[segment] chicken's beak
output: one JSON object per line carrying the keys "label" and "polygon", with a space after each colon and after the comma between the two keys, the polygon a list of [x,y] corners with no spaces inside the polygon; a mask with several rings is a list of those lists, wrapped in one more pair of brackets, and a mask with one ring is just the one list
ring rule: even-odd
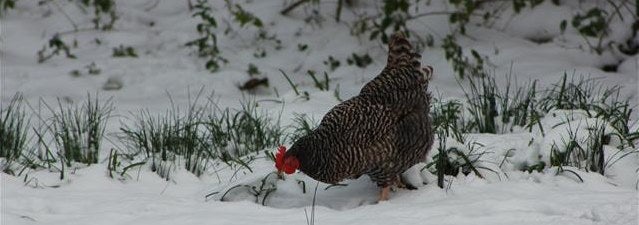
{"label": "chicken's beak", "polygon": [[277,174],[278,178],[284,180],[285,180],[285,177],[283,171],[279,170],[278,169]]}

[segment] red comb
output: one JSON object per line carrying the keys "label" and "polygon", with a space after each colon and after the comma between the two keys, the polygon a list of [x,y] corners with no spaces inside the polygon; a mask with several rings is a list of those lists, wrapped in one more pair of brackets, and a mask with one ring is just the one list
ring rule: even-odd
{"label": "red comb", "polygon": [[278,150],[275,156],[275,167],[279,170],[277,171],[282,171],[284,168],[284,155],[286,151],[286,147],[282,145],[281,144],[278,148]]}

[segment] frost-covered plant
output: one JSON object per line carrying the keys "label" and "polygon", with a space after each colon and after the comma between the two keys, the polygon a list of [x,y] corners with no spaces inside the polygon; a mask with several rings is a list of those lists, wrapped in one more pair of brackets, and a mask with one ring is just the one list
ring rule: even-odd
{"label": "frost-covered plant", "polygon": [[[604,163],[605,163],[604,154],[604,146],[609,138],[605,134],[606,123],[598,123],[591,126],[587,126],[587,131],[572,128],[572,123],[568,121],[568,127],[567,131],[568,137],[562,137],[562,143],[554,143],[551,150],[550,163],[551,166],[555,166],[560,168],[564,166],[570,166],[587,171],[597,172],[603,175],[605,170]],[[580,137],[579,132],[588,132],[585,137]]]}
{"label": "frost-covered plant", "polygon": [[[505,126],[510,124],[510,131],[512,131],[514,126],[527,127],[530,132],[535,125],[539,125],[540,130],[543,132],[543,128],[540,124],[540,119],[544,114],[538,109],[537,86],[537,81],[530,82],[529,86],[519,87],[515,84],[510,83],[510,76],[506,86],[506,90],[500,93],[500,111],[501,123]],[[511,93],[511,88],[515,88],[515,91]]]}
{"label": "frost-covered plant", "polygon": [[217,157],[225,163],[231,166],[238,166],[252,170],[248,163],[255,159],[255,153],[268,148],[277,146],[284,141],[284,129],[280,126],[279,119],[275,120],[264,113],[257,110],[257,103],[251,99],[245,99],[241,104],[241,109],[220,108],[215,105],[212,108],[212,112],[202,122],[207,133],[203,141],[210,144],[210,147]]}
{"label": "frost-covered plant", "polygon": [[[584,12],[581,12],[573,16],[570,21],[570,25],[579,32],[590,49],[594,51],[598,54],[602,54],[604,51],[609,50],[613,47],[616,46],[624,53],[636,53],[636,46],[631,45],[637,44],[630,41],[627,43],[617,43],[618,45],[615,45],[615,40],[605,40],[609,33],[612,32],[611,22],[616,18],[618,18],[622,21],[626,19],[633,19],[637,21],[639,16],[638,11],[631,1],[606,1],[604,5],[591,8]],[[560,30],[564,32],[569,22],[565,20],[560,23]],[[633,25],[632,32],[634,38],[634,34],[637,30],[636,25]],[[628,15],[633,15],[629,18],[625,17]]]}
{"label": "frost-covered plant", "polygon": [[330,56],[326,59],[328,60],[323,61],[323,64],[329,67],[331,71],[333,71],[339,67],[341,63],[340,61],[335,59],[333,56]]}
{"label": "frost-covered plant", "polygon": [[499,91],[494,79],[489,77],[481,77],[473,79],[469,79],[469,91],[464,90],[465,95],[468,103],[468,110],[471,117],[471,125],[473,129],[481,133],[497,133],[498,129],[497,118],[499,114],[498,104],[499,100]]}
{"label": "frost-covered plant", "polygon": [[[193,17],[199,18],[200,22],[195,27],[200,37],[185,44],[189,47],[196,47],[198,56],[206,59],[205,68],[210,71],[215,73],[224,64],[228,63],[228,60],[221,55],[221,51],[218,46],[218,30],[219,26],[217,21],[213,14],[213,9],[210,5],[207,0],[198,0],[193,7],[195,11]],[[270,40],[276,42],[276,49],[281,49],[281,41],[274,35],[268,35],[268,33],[263,27],[264,25],[261,19],[256,16],[252,13],[246,10],[239,4],[234,4],[229,0],[225,1],[227,10],[231,15],[234,21],[239,24],[239,28],[247,28],[249,25],[258,29],[258,39],[263,40]],[[266,50],[262,48],[257,48],[256,53],[253,55],[257,58],[262,58],[266,56]],[[226,34],[234,30],[232,24],[228,23],[223,33]]]}
{"label": "frost-covered plant", "polygon": [[[93,62],[83,67],[86,69],[86,73],[90,74],[91,75],[98,75],[101,73],[101,69],[99,68],[95,62]],[[83,74],[83,70],[77,69],[71,70],[69,74],[72,76],[77,77],[84,75]]]}
{"label": "frost-covered plant", "polygon": [[134,48],[130,46],[127,46],[121,45],[113,49],[113,53],[112,56],[115,57],[134,57],[134,58],[138,57],[138,56]]}
{"label": "frost-covered plant", "polygon": [[452,63],[453,69],[456,73],[459,78],[462,79],[466,77],[483,77],[487,76],[484,66],[484,60],[480,54],[476,50],[471,49],[472,58],[467,57],[463,54],[462,47],[457,43],[454,35],[449,35],[445,38],[444,38],[442,47],[444,50],[446,59]]}
{"label": "frost-covered plant", "polygon": [[187,43],[186,46],[191,47],[196,47],[198,56],[207,60],[205,66],[205,68],[212,72],[216,72],[220,67],[222,63],[228,63],[227,59],[221,56],[221,52],[218,46],[218,38],[216,32],[218,24],[212,13],[212,9],[209,5],[207,0],[198,0],[194,7],[195,12],[193,15],[201,20],[199,24],[197,24],[196,29],[199,35],[198,38]]}
{"label": "frost-covered plant", "polygon": [[43,46],[42,49],[37,52],[38,63],[42,63],[46,61],[56,55],[58,55],[62,52],[64,53],[67,58],[75,59],[76,57],[75,55],[71,53],[70,48],[60,37],[60,35],[56,34],[49,40],[48,44],[48,48],[47,45]]}
{"label": "frost-covered plant", "polygon": [[226,131],[231,141],[230,150],[236,157],[245,155],[256,152],[269,147],[275,147],[282,143],[284,135],[283,130],[279,123],[279,120],[274,120],[266,114],[257,110],[257,102],[251,99],[242,101],[241,109],[232,111],[228,109],[223,112],[225,119]]}
{"label": "frost-covered plant", "polygon": [[568,76],[565,72],[562,79],[556,84],[542,92],[542,96],[539,103],[540,110],[547,112],[553,109],[580,109],[587,113],[590,118],[601,118],[606,121],[608,121],[615,130],[618,136],[624,141],[623,144],[634,147],[637,140],[639,140],[639,131],[633,131],[628,127],[632,124],[630,118],[633,108],[629,99],[621,97],[621,88],[618,86],[603,86],[598,83],[596,79],[591,79],[577,78],[572,76],[568,80]]}
{"label": "frost-covered plant", "polygon": [[158,173],[162,177],[168,179],[170,168],[183,167],[197,176],[201,175],[206,169],[210,161],[217,156],[211,151],[215,151],[205,139],[207,134],[203,132],[205,125],[203,122],[206,117],[207,108],[197,105],[199,99],[202,92],[201,90],[195,100],[191,102],[184,113],[174,104],[166,113],[153,116],[147,111],[141,111],[136,117],[135,125],[132,127],[125,125],[120,128],[124,135],[122,139],[132,154],[143,154],[143,160],[150,164],[151,170]]}
{"label": "frost-covered plant", "polygon": [[122,125],[121,130],[123,134],[122,139],[130,152],[137,153],[138,157],[150,165],[152,171],[167,179],[172,168],[183,167],[197,176],[203,174],[216,158],[232,166],[238,165],[251,170],[247,163],[254,158],[242,158],[248,155],[270,147],[274,147],[282,143],[284,135],[279,122],[258,111],[256,102],[252,100],[243,101],[241,109],[219,108],[213,101],[212,97],[204,104],[199,104],[200,92],[196,98],[183,113],[178,106],[174,105],[165,114],[152,115],[147,111],[141,111],[136,117],[135,126]]}
{"label": "frost-covered plant", "polygon": [[445,102],[440,99],[435,99],[432,105],[431,115],[433,123],[434,130],[437,130],[439,132],[443,132],[444,137],[452,137],[459,142],[464,142],[464,137],[463,133],[468,133],[468,126],[463,115],[463,105],[461,102],[452,100],[453,101],[447,101]]}
{"label": "frost-covered plant", "polygon": [[[116,11],[116,4],[115,0],[78,0],[82,5],[86,7],[94,7],[94,17],[92,21],[94,25],[94,29],[108,30],[112,29],[115,23],[118,18]],[[108,16],[108,20],[105,20],[105,15]]]}
{"label": "frost-covered plant", "polygon": [[352,53],[352,55],[348,58],[346,60],[347,64],[350,65],[354,65],[361,68],[365,68],[366,67],[372,63],[372,59],[368,53],[359,55],[360,54]]}
{"label": "frost-covered plant", "polygon": [[247,74],[252,77],[258,75],[262,74],[261,73],[259,70],[259,69],[255,64],[251,63],[248,64]]}
{"label": "frost-covered plant", "polygon": [[486,152],[477,152],[478,148],[483,146],[479,143],[475,142],[470,142],[463,146],[455,146],[447,147],[447,135],[440,129],[437,133],[438,144],[437,153],[433,157],[433,162],[427,164],[425,168],[429,168],[430,171],[437,175],[438,179],[438,186],[443,189],[444,185],[444,176],[457,176],[460,172],[465,175],[467,175],[472,172],[478,177],[483,178],[483,175],[479,172],[478,168],[486,168],[478,166],[481,158]]}
{"label": "frost-covered plant", "polygon": [[[71,53],[69,45],[62,40],[61,35],[65,34],[74,33],[87,30],[111,30],[118,18],[116,11],[116,5],[115,0],[73,0],[80,9],[85,12],[87,7],[92,7],[94,18],[91,20],[94,26],[93,28],[84,28],[80,27],[74,21],[61,7],[56,1],[48,0],[43,1],[39,1],[39,5],[48,4],[53,4],[67,19],[73,27],[73,30],[56,33],[49,39],[48,44],[44,46],[37,52],[38,62],[42,63],[54,56],[58,55],[62,52],[67,56],[65,57],[75,59],[77,57]],[[10,0],[4,1],[0,0],[0,8],[4,2],[16,2]],[[70,46],[77,47],[77,41],[74,40],[73,44]],[[99,39],[96,38],[96,43],[100,43]],[[105,19],[107,15],[109,19]]]}
{"label": "frost-covered plant", "polygon": [[304,51],[308,50],[308,44],[306,44],[298,43],[297,47],[298,51],[302,52],[306,52]]}
{"label": "frost-covered plant", "polygon": [[[409,19],[408,10],[411,4],[409,0],[384,0],[382,7],[383,12],[380,17],[373,21],[370,28],[370,34],[369,38],[372,40],[379,37],[383,43],[388,43],[389,37],[390,39],[390,34],[400,30],[407,30],[406,23]],[[391,30],[389,31],[389,27]]]}
{"label": "frost-covered plant", "polygon": [[251,25],[257,28],[262,28],[263,24],[260,18],[259,18],[252,13],[248,11],[244,10],[244,8],[239,4],[232,4],[230,0],[225,0],[228,11],[232,14],[234,20],[238,23],[239,23],[240,27],[243,27],[250,24]]}
{"label": "frost-covered plant", "polygon": [[105,133],[106,125],[114,108],[111,99],[106,100],[104,103],[100,103],[97,94],[94,99],[89,93],[87,101],[80,105],[72,105],[62,104],[62,100],[58,99],[56,109],[42,100],[40,104],[46,108],[51,116],[50,118],[43,118],[42,114],[38,110],[39,125],[33,128],[37,144],[38,153],[31,153],[25,158],[30,166],[34,168],[41,166],[60,173],[60,179],[64,179],[65,173],[65,168],[74,166],[74,162],[79,163],[83,163],[88,165],[98,163],[98,159]]}

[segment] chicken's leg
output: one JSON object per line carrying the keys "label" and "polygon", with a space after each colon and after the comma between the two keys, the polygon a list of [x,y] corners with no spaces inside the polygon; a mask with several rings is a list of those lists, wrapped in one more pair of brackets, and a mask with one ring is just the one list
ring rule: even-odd
{"label": "chicken's leg", "polygon": [[389,200],[390,196],[390,186],[386,186],[381,188],[379,199],[379,202]]}

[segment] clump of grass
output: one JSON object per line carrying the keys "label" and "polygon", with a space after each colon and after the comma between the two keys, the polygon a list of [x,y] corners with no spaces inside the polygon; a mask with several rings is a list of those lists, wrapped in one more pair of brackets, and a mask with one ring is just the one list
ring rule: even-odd
{"label": "clump of grass", "polygon": [[[64,106],[59,98],[58,103],[57,110],[45,103],[45,104],[52,116],[46,124],[45,132],[48,132],[52,136],[53,144],[57,150],[58,155],[68,168],[72,166],[72,162],[77,162],[87,164],[91,164],[98,163],[98,158],[100,149],[104,135],[106,125],[113,109],[113,104],[110,98],[101,105],[97,95],[93,99],[90,93],[82,106]],[[44,133],[37,132],[41,141],[43,141]],[[42,142],[45,146],[49,149],[48,143]]]}
{"label": "clump of grass", "polygon": [[464,142],[463,133],[469,132],[467,131],[468,126],[463,116],[463,103],[454,100],[445,102],[440,99],[435,100],[434,104],[432,104],[433,109],[431,111],[432,121],[434,129],[440,131],[444,132],[444,137],[453,136],[456,140],[460,142]]}
{"label": "clump of grass", "polygon": [[241,109],[232,111],[228,109],[224,112],[226,131],[231,144],[231,151],[237,156],[241,156],[257,152],[268,147],[275,147],[282,143],[282,138],[284,135],[284,131],[280,125],[279,119],[275,120],[265,114],[257,110],[257,103],[251,99],[241,102]]}
{"label": "clump of grass", "polygon": [[570,166],[587,171],[597,172],[603,175],[606,169],[604,155],[604,145],[606,145],[609,139],[609,137],[606,132],[606,123],[602,122],[597,122],[594,124],[586,124],[585,130],[586,128],[587,136],[579,135],[581,126],[574,128],[572,127],[574,122],[568,121],[567,123],[567,137],[562,137],[562,141],[561,145],[554,143],[552,146],[550,160],[550,165],[561,168],[564,166]]}
{"label": "clump of grass", "polygon": [[587,111],[593,108],[595,104],[608,102],[618,100],[616,99],[612,99],[614,93],[618,93],[618,87],[614,87],[610,88],[602,86],[596,83],[594,79],[589,79],[579,78],[578,80],[572,75],[569,79],[567,74],[565,72],[558,84],[554,84],[551,88],[547,89],[544,94],[545,94],[541,100],[541,108],[546,112],[552,109],[582,109]]}
{"label": "clump of grass", "polygon": [[635,143],[639,138],[639,131],[631,131],[629,127],[631,125],[630,118],[634,106],[630,104],[630,99],[621,97],[621,87],[617,86],[603,86],[595,79],[576,78],[573,76],[569,78],[565,72],[559,83],[546,90],[540,101],[540,107],[543,111],[547,112],[553,109],[578,109],[583,110],[592,118],[600,118],[609,122],[611,126],[615,129],[617,135],[623,142],[621,148],[625,146],[635,147]]}
{"label": "clump of grass", "polygon": [[[150,167],[153,172],[157,172],[163,178],[169,179],[169,170],[163,166],[168,162],[175,162],[184,152],[182,150],[198,141],[188,138],[188,132],[184,132],[181,121],[174,121],[176,115],[170,113],[177,113],[169,110],[169,114],[153,116],[147,111],[141,111],[137,117],[134,127],[125,126],[120,129],[124,134],[125,138],[123,140],[130,149],[144,155],[145,161],[150,161]],[[194,171],[188,170],[198,175],[202,172],[194,169]]]}
{"label": "clump of grass", "polygon": [[[456,106],[451,104],[433,110],[435,125],[453,127],[457,124],[465,122],[469,125],[463,127],[464,132],[473,132],[492,133],[512,131],[514,127],[522,127],[530,131],[537,126],[544,136],[544,128],[539,120],[550,111],[558,109],[567,110],[582,110],[590,118],[597,118],[598,123],[588,127],[587,134],[587,139],[578,139],[584,135],[578,136],[576,131],[569,128],[568,134],[561,145],[554,145],[551,150],[550,166],[558,167],[563,172],[562,166],[572,166],[582,170],[603,173],[609,165],[605,163],[603,152],[603,145],[609,144],[611,136],[617,136],[621,141],[620,145],[616,147],[622,151],[628,147],[634,147],[639,137],[639,131],[630,130],[630,116],[633,109],[628,100],[620,97],[620,87],[616,86],[609,87],[598,85],[595,79],[587,79],[570,77],[565,73],[558,83],[545,90],[537,90],[536,80],[526,86],[513,88],[508,78],[505,90],[499,90],[494,78],[488,76],[469,78],[469,87],[465,92],[467,103],[466,107],[470,116],[467,120]],[[541,170],[546,165],[535,165],[534,170]],[[605,130],[606,126],[614,128],[614,132],[610,130]],[[451,132],[446,132],[447,137]]]}
{"label": "clump of grass", "polygon": [[302,137],[312,133],[319,124],[320,123],[314,120],[314,119],[310,117],[306,114],[295,114],[295,117],[293,118],[292,131],[287,137],[288,141],[295,141]]}
{"label": "clump of grass", "polygon": [[[552,147],[549,161],[519,168],[525,171],[542,171],[548,166],[558,168],[558,173],[571,172],[578,176],[574,171],[567,170],[563,167],[569,166],[588,171],[604,174],[605,170],[622,158],[638,152],[633,150],[639,139],[639,130],[631,130],[630,118],[633,108],[627,99],[621,97],[619,86],[608,87],[599,85],[596,80],[571,77],[566,74],[557,83],[550,88],[539,90],[535,80],[524,86],[511,85],[510,77],[507,77],[505,89],[500,89],[497,85],[494,77],[488,76],[470,77],[465,87],[460,84],[464,90],[466,102],[450,102],[434,101],[432,110],[433,124],[441,138],[452,137],[465,144],[463,134],[476,132],[485,133],[513,132],[515,128],[524,128],[530,132],[536,127],[545,136],[541,120],[546,114],[553,110],[582,110],[588,118],[597,118],[593,120],[582,120],[582,122],[597,121],[597,124],[589,124],[588,128],[577,135],[578,132],[569,127],[569,132],[563,140]],[[437,171],[440,177],[450,172],[444,168],[456,166],[448,164],[450,157],[444,153],[451,150],[445,147],[445,143],[441,141],[439,152],[433,165],[438,165]],[[614,144],[619,151],[610,156],[604,156],[603,146]],[[443,180],[439,180],[439,185],[443,186]],[[610,142],[614,138],[621,141]]]}
{"label": "clump of grass", "polygon": [[468,104],[468,110],[472,118],[470,124],[477,132],[484,133],[497,133],[498,128],[497,121],[497,117],[499,112],[497,104],[499,100],[499,91],[494,79],[487,76],[480,76],[482,77],[468,79],[469,81],[469,93],[465,89],[464,91]]}
{"label": "clump of grass", "polygon": [[468,79],[468,87],[464,88],[460,83],[465,95],[469,118],[465,132],[495,133],[512,132],[514,127],[527,128],[530,132],[534,126],[538,126],[543,134],[543,128],[540,123],[540,119],[547,113],[554,109],[563,109],[572,110],[579,109],[583,110],[592,118],[601,118],[611,123],[628,145],[639,138],[639,134],[635,131],[630,131],[629,126],[630,117],[632,110],[628,99],[621,99],[619,86],[606,87],[599,85],[592,79],[581,79],[569,78],[565,73],[559,83],[545,90],[538,90],[536,80],[525,86],[512,85],[508,76],[505,90],[502,90],[497,85],[494,77],[488,76],[475,77]]}
{"label": "clump of grass", "polygon": [[470,126],[476,131],[482,133],[497,133],[498,128],[497,121],[497,117],[499,112],[497,103],[499,102],[499,91],[494,78],[486,76],[479,77],[472,77],[469,79],[469,93],[465,89],[464,92],[468,105],[467,109],[471,117]]}
{"label": "clump of grass", "polygon": [[499,95],[500,103],[500,110],[501,124],[503,125],[502,132],[505,132],[508,126],[510,132],[512,132],[515,126],[528,128],[531,132],[534,125],[538,125],[543,134],[543,128],[540,124],[540,119],[543,115],[538,108],[537,87],[537,81],[533,81],[527,86],[522,87],[514,85],[515,92],[511,93],[511,86],[510,77],[508,77],[506,89]]}
{"label": "clump of grass", "polygon": [[0,140],[0,158],[3,158],[0,165],[0,169],[5,173],[15,175],[14,164],[19,164],[20,160],[24,153],[28,151],[30,147],[28,146],[29,138],[28,129],[30,125],[30,119],[24,111],[23,98],[21,94],[15,94],[7,105],[0,105]]}
{"label": "clump of grass", "polygon": [[124,134],[123,139],[130,151],[142,153],[144,162],[150,163],[151,170],[158,173],[161,177],[169,179],[171,168],[183,167],[197,176],[202,175],[212,164],[214,160],[218,159],[230,165],[239,165],[251,170],[247,162],[253,158],[241,158],[269,147],[274,147],[282,143],[283,130],[277,121],[258,111],[256,102],[250,99],[243,101],[240,109],[219,108],[210,97],[206,103],[199,105],[200,92],[194,101],[190,103],[185,113],[181,113],[178,107],[173,105],[172,109],[163,114],[153,116],[147,111],[140,112],[133,127],[124,126],[120,129]]}
{"label": "clump of grass", "polygon": [[203,133],[204,125],[201,121],[205,118],[206,107],[201,107],[197,105],[202,92],[202,89],[195,100],[190,103],[185,113],[182,113],[178,107],[174,104],[166,113],[158,115],[151,115],[147,110],[142,110],[136,117],[135,125],[131,127],[124,125],[121,129],[124,135],[123,140],[128,148],[135,154],[143,153],[145,161],[150,161],[151,170],[158,173],[163,178],[169,179],[171,168],[174,164],[181,162],[182,166],[187,170],[198,176],[200,176],[206,169],[212,154],[209,143],[203,141],[205,133]]}
{"label": "clump of grass", "polygon": [[445,131],[441,130],[437,130],[437,136],[439,143],[437,150],[437,154],[433,156],[434,161],[426,165],[426,168],[430,168],[431,172],[437,175],[438,179],[438,185],[440,188],[444,188],[444,180],[445,176],[457,176],[460,172],[466,176],[472,172],[478,177],[483,178],[483,175],[479,172],[478,168],[488,169],[478,165],[482,156],[488,152],[478,152],[478,147],[482,147],[482,145],[476,142],[467,143],[465,147],[461,148],[457,146],[447,147],[447,138]]}

